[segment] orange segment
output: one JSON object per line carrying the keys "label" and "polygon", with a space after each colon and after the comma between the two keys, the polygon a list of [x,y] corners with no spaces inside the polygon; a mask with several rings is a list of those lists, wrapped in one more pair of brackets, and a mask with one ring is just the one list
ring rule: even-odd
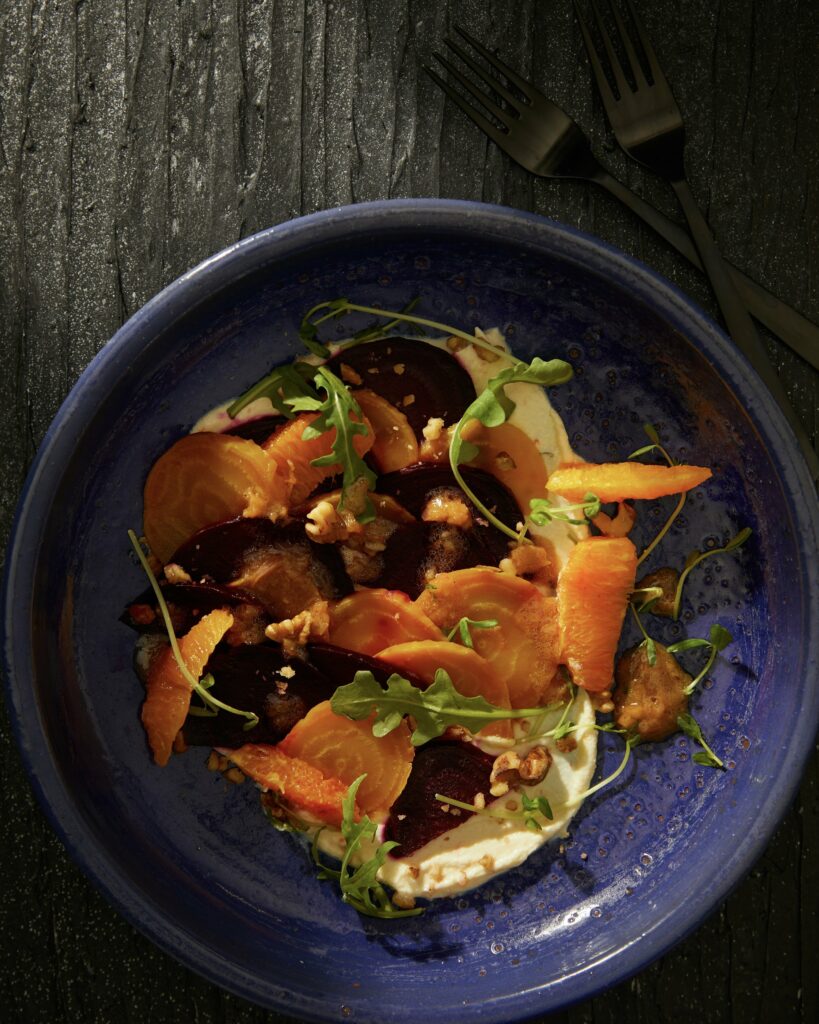
{"label": "orange segment", "polygon": [[[429,685],[433,682],[437,669],[444,669],[449,675],[456,690],[465,697],[482,696],[495,707],[511,708],[509,689],[505,680],[492,665],[473,650],[452,642],[427,640],[409,642],[391,646],[379,652],[378,657],[399,671],[403,670],[412,672]],[[481,733],[508,737],[513,733],[508,719],[485,726]]]}
{"label": "orange segment", "polygon": [[144,490],[144,532],[152,552],[163,562],[167,562],[178,547],[200,528],[241,515],[279,517],[284,511],[285,488],[283,480],[277,476],[275,466],[255,442],[232,435],[202,432],[189,435],[179,440],[157,460],[149,473]]}
{"label": "orange segment", "polygon": [[626,499],[653,499],[690,490],[711,477],[711,470],[704,467],[681,465],[670,466],[645,464],[636,462],[606,464],[565,464],[554,471],[548,479],[548,490],[574,502],[582,501],[587,493],[593,493],[603,502],[620,502]]}
{"label": "orange segment", "polygon": [[[220,753],[228,757],[247,775],[262,786],[280,795],[295,812],[305,811],[326,823],[338,827],[342,819],[342,801],[349,786],[337,778],[326,775],[316,766],[284,752],[281,748],[262,744],[247,744],[235,751],[220,749]],[[360,815],[356,804],[356,818]]]}
{"label": "orange segment", "polygon": [[406,417],[400,410],[378,394],[367,389],[354,391],[354,396],[374,433],[374,442],[371,449],[373,458],[380,472],[387,472],[398,470],[418,461],[418,444],[416,436]]}
{"label": "orange segment", "polygon": [[[275,464],[281,477],[287,481],[289,498],[288,505],[299,504],[325,479],[342,471],[341,465],[313,466],[312,460],[331,454],[336,436],[335,428],[309,440],[302,439],[304,431],[319,415],[315,413],[303,413],[281,427],[261,446]],[[353,444],[358,455],[366,453],[373,444],[374,436],[369,429],[366,434],[355,434]]]}
{"label": "orange segment", "polygon": [[468,464],[483,469],[493,475],[510,489],[522,510],[528,512],[530,499],[544,496],[548,476],[548,472],[542,456],[533,440],[521,429],[510,423],[491,428],[486,427],[477,420],[471,420],[462,432],[464,439],[479,447],[479,455]]}
{"label": "orange segment", "polygon": [[[191,699],[191,687],[182,674],[169,646],[155,657],[149,668],[146,683],[146,698],[141,710],[141,718],[156,763],[162,767],[168,762],[175,737],[185,722]],[[193,677],[198,680],[216,646],[233,623],[233,616],[224,610],[218,609],[207,614],[179,640],[179,647],[184,662]]]}
{"label": "orange segment", "polygon": [[591,537],[575,545],[558,578],[557,597],[563,661],[568,665],[575,683],[591,692],[599,692],[610,687],[613,679],[614,659],[630,593],[634,586],[637,563],[636,549],[628,538]]}
{"label": "orange segment", "polygon": [[404,788],[410,773],[414,752],[406,722],[380,739],[372,735],[372,720],[352,721],[333,712],[328,700],[315,706],[291,730],[278,747],[281,752],[315,766],[323,773],[340,779],[347,787],[362,774],[367,773],[357,792],[356,798],[361,811],[377,820],[385,819],[390,808]]}
{"label": "orange segment", "polygon": [[331,604],[329,642],[338,646],[367,655],[375,655],[386,647],[414,640],[441,640],[441,630],[402,592],[383,589],[364,589]]}
{"label": "orange segment", "polygon": [[415,603],[435,624],[448,632],[464,617],[474,620],[496,620],[499,626],[491,628],[472,628],[470,632],[476,652],[490,663],[507,683],[512,708],[537,707],[562,698],[564,687],[557,670],[559,658],[559,643],[556,600],[546,597],[533,583],[488,567],[477,567],[435,575],[434,589],[424,590]]}

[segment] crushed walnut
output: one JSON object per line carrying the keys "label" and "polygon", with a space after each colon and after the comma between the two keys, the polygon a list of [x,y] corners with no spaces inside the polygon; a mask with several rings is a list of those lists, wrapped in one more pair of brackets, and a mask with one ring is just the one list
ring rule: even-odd
{"label": "crushed walnut", "polygon": [[361,528],[352,514],[346,509],[340,511],[329,500],[321,500],[307,513],[305,527],[305,531],[310,539],[317,543],[334,543],[348,539],[351,532],[360,532]]}
{"label": "crushed walnut", "polygon": [[419,447],[419,460],[424,461],[429,461],[433,462],[444,461],[448,458],[451,436],[454,426],[446,427],[443,419],[433,416],[422,430],[423,439]]}
{"label": "crushed walnut", "polygon": [[401,909],[413,909],[416,904],[415,898],[412,895],[400,892],[395,892],[392,897],[392,903],[397,907]]}
{"label": "crushed walnut", "polygon": [[191,576],[179,565],[175,563],[168,563],[164,569],[164,574],[168,583],[175,584],[185,584],[193,582]]}
{"label": "crushed walnut", "polygon": [[504,752],[495,759],[490,776],[490,794],[495,797],[503,796],[513,787],[521,784],[534,785],[543,781],[552,763],[552,757],[544,747],[539,745],[532,748],[523,758],[517,753],[513,751]]}
{"label": "crushed walnut", "polygon": [[299,612],[292,618],[269,624],[264,632],[267,638],[282,644],[285,654],[294,655],[311,639],[325,637],[329,629],[329,613],[327,601],[320,600],[313,603],[309,608]]}
{"label": "crushed walnut", "polygon": [[420,516],[423,522],[441,522],[466,530],[472,528],[472,517],[470,509],[464,499],[448,491],[441,491],[433,494],[426,503]]}
{"label": "crushed walnut", "polygon": [[511,542],[509,548],[509,555],[499,563],[499,568],[507,574],[526,578],[535,583],[552,584],[556,579],[554,566],[548,551],[536,544]]}
{"label": "crushed walnut", "polygon": [[361,386],[363,381],[360,375],[351,367],[349,365],[342,362],[340,365],[340,371],[342,380],[346,383],[356,386]]}

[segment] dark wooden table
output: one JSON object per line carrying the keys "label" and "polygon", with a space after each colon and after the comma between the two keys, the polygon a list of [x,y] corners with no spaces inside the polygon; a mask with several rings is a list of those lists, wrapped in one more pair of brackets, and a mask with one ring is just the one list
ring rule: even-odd
{"label": "dark wooden table", "polygon": [[[84,366],[127,317],[184,270],[243,236],[293,217],[336,205],[386,197],[441,196],[491,201],[551,216],[601,236],[665,274],[713,314],[716,308],[703,279],[610,199],[581,185],[533,180],[492,147],[434,87],[418,67],[458,20],[578,118],[612,168],[651,201],[674,213],[670,191],[625,160],[606,133],[569,0],[450,0],[194,0],[0,0],[0,407],[2,415],[0,522],[6,536],[19,487],[45,429]],[[687,119],[689,178],[728,257],[819,322],[819,11],[814,0],[641,0],[647,26]],[[0,767],[0,941],[3,950],[0,1013],[7,1022],[277,1023],[288,1019],[230,996],[177,964],[128,926],[75,869],[36,807],[3,716]],[[749,878],[693,937],[631,982],[553,1018],[562,1022],[781,1022],[819,1020],[819,762],[815,756],[797,801]],[[819,376],[770,337],[768,349],[811,436],[816,437]]]}

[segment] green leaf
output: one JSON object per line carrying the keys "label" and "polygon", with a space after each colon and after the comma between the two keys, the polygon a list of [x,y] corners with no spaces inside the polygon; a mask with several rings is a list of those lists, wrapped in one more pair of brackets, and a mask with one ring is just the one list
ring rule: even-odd
{"label": "green leaf", "polygon": [[515,404],[505,393],[505,388],[508,384],[520,382],[549,386],[567,382],[573,374],[570,364],[558,359],[545,361],[537,357],[529,364],[519,361],[505,368],[487,382],[486,387],[467,408],[456,426],[451,439],[449,453],[450,464],[457,483],[473,504],[489,522],[506,535],[515,540],[519,540],[518,534],[499,519],[478,498],[465,482],[459,468],[461,464],[475,458],[478,450],[463,439],[462,433],[467,424],[475,418],[489,428],[501,426],[514,411]]}
{"label": "green leaf", "polygon": [[685,652],[685,651],[702,647],[712,647],[711,641],[703,638],[688,638],[683,640],[675,642],[667,647],[668,652],[673,654]]}
{"label": "green leaf", "polygon": [[[233,419],[248,405],[259,398],[268,398],[276,410],[287,418],[292,419],[299,400],[308,403],[319,403],[318,396],[311,383],[316,368],[309,364],[297,361],[293,364],[277,367],[255,384],[227,408],[227,414]],[[305,405],[304,408],[311,408],[316,406]]]}
{"label": "green leaf", "polygon": [[416,723],[411,738],[412,745],[419,746],[438,737],[451,725],[460,725],[474,734],[490,722],[519,718],[531,718],[542,713],[544,709],[508,709],[494,707],[481,696],[465,697],[456,690],[447,672],[439,668],[435,674],[433,683],[425,689],[419,689],[397,673],[393,673],[387,680],[386,689],[382,688],[370,671],[357,671],[352,683],[338,687],[331,698],[331,706],[334,713],[355,720],[362,720],[375,711],[376,715],[373,725],[373,735],[382,738],[398,726],[405,715],[411,715]]}
{"label": "green leaf", "polygon": [[[363,477],[367,482],[368,491],[375,487],[376,476],[356,450],[354,444],[355,435],[367,435],[368,429],[358,404],[346,385],[328,369],[322,366],[317,368],[313,382],[316,389],[325,391],[326,399],[318,405],[318,416],[305,429],[302,435],[304,440],[312,440],[331,430],[336,430],[331,453],[312,460],[313,465],[324,467],[339,464],[342,468],[342,491],[339,507],[343,509],[348,490]],[[374,516],[372,506],[368,499],[365,512],[357,518],[361,522],[371,521]],[[304,405],[304,399],[295,399],[299,404]]]}
{"label": "green leaf", "polygon": [[649,423],[643,424],[643,429],[646,435],[647,435],[653,446],[660,446],[660,441],[658,433],[655,427]]}
{"label": "green leaf", "polygon": [[695,753],[691,759],[697,764],[725,770],[725,766],[707,743],[700,727],[692,715],[687,713],[677,717],[677,724],[681,731],[700,745],[705,753]]}
{"label": "green leaf", "polygon": [[649,444],[651,445],[644,446],[631,453],[627,458],[630,460],[652,452],[658,448],[658,444]]}
{"label": "green leaf", "polygon": [[646,655],[649,666],[654,667],[656,663],[656,643],[653,638],[647,637],[644,642],[646,647]]}
{"label": "green leaf", "polygon": [[733,642],[733,637],[728,630],[716,623],[711,626],[709,635],[711,643],[716,650],[720,652]]}
{"label": "green leaf", "polygon": [[[530,498],[530,513],[528,518],[538,526],[543,526],[552,521],[563,521],[573,525],[587,525],[600,512],[601,506],[600,499],[594,494],[590,492],[585,495],[584,501],[572,504],[556,505],[548,499],[538,498]],[[576,518],[571,515],[578,510],[583,512],[583,519]]]}
{"label": "green leaf", "polygon": [[348,903],[365,916],[389,919],[416,916],[423,913],[423,908],[403,909],[396,907],[384,886],[377,879],[378,872],[383,865],[387,854],[399,845],[393,841],[381,842],[371,856],[354,868],[351,861],[363,842],[375,842],[378,826],[365,815],[357,823],[354,818],[356,793],[366,777],[366,773],[358,777],[349,787],[342,801],[342,819],[340,831],[344,840],[344,853],[339,870],[328,867],[322,860],[318,848],[318,839],[321,829],[315,834],[311,849],[312,857],[319,870],[318,878],[338,882],[343,901]]}

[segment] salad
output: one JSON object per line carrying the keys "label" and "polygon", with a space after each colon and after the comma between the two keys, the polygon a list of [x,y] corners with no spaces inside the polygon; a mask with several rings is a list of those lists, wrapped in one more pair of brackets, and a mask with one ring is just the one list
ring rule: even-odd
{"label": "salad", "polygon": [[[234,783],[252,780],[261,788],[261,808],[277,829],[304,834],[320,877],[338,885],[342,898],[365,915],[399,918],[424,912],[415,901],[461,893],[519,864],[550,839],[564,836],[584,799],[619,776],[637,744],[661,741],[680,729],[700,744],[696,763],[723,769],[688,708],[689,699],[732,637],[721,627],[666,647],[650,637],[647,614],[678,616],[685,579],[711,553],[739,548],[751,531],[743,529],[722,548],[693,553],[680,571],[669,566],[641,576],[640,566],[657,549],[691,491],[711,476],[710,468],[677,464],[650,425],[647,444],[618,463],[590,464],[574,451],[545,391],[571,379],[572,367],[561,359],[518,361],[496,330],[468,332],[421,317],[409,306],[393,313],[336,299],[310,309],[299,329],[308,354],[273,370],[238,399],[209,412],[154,463],[144,484],[143,539],[130,538],[150,586],[129,605],[123,619],[139,632],[136,663],[147,692],[140,715],[157,766],[193,748],[207,748],[207,766]],[[676,499],[665,524],[642,552],[629,538],[643,500]],[[612,776],[594,781],[598,732],[616,732],[623,740],[623,759]],[[319,340],[322,325],[352,312],[372,315],[376,322],[332,347]],[[638,624],[642,641],[616,658],[626,615]],[[696,676],[688,673],[678,656],[689,650],[700,660]]]}

